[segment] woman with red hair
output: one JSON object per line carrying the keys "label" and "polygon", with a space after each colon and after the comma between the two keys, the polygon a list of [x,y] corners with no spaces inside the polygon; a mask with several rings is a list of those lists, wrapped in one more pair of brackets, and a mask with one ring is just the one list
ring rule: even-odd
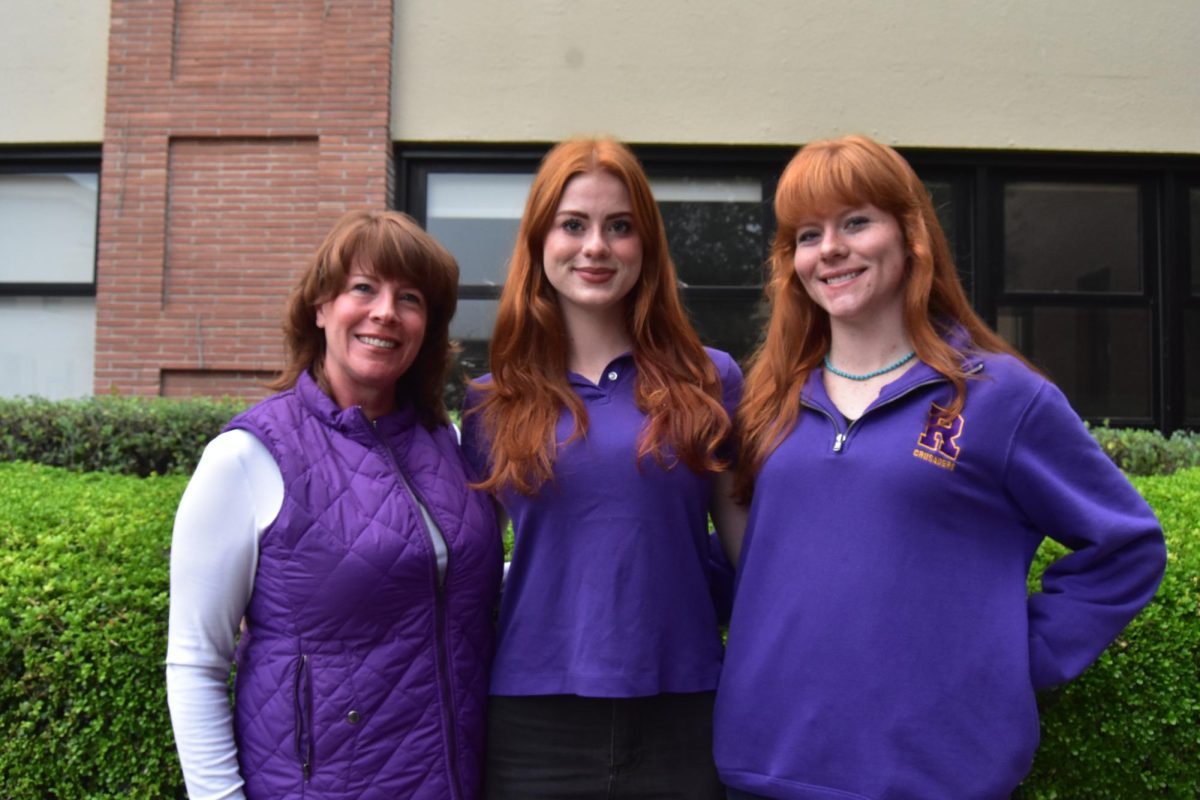
{"label": "woman with red hair", "polygon": [[703,348],[681,305],[662,220],[640,164],[627,148],[609,139],[564,141],[547,153],[530,191],[500,302],[491,348],[491,373],[472,386],[464,414],[464,449],[513,521],[515,543],[501,603],[498,649],[491,680],[486,787],[489,798],[722,798],[711,755],[711,709],[723,652],[710,595],[707,515],[711,509],[731,553],[739,519],[729,497],[730,416],[741,387],[741,372],[728,354]]}
{"label": "woman with red hair", "polygon": [[[959,800],[1008,797],[1029,769],[1039,737],[1035,690],[1072,679],[1097,657],[1154,593],[1166,563],[1162,532],[1151,510],[1096,444],[1059,390],[1027,364],[971,311],[929,197],[912,169],[895,150],[860,136],[808,144],[788,165],[778,184],[766,338],[752,362],[738,414],[741,435],[736,487],[742,499],[752,497],[715,717],[715,757],[731,798]],[[1046,535],[1075,551],[1047,568],[1041,592],[1026,596],[1031,559]]]}

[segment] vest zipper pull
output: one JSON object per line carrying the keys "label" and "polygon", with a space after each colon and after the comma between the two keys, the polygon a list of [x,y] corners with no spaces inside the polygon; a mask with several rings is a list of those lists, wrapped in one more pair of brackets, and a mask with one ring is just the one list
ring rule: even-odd
{"label": "vest zipper pull", "polygon": [[836,434],[833,446],[833,452],[837,453],[841,452],[846,438],[845,434],[840,432]]}

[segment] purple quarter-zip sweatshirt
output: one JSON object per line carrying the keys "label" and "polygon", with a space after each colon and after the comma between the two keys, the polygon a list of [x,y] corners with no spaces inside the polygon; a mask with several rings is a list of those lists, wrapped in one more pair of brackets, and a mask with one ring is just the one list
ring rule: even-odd
{"label": "purple quarter-zip sweatshirt", "polygon": [[[576,374],[569,374],[570,385],[583,401],[589,420],[587,436],[560,447],[555,457],[554,476],[531,498],[507,491],[500,499],[514,523],[515,547],[501,600],[497,653],[492,672],[491,694],[514,696],[568,694],[597,697],[635,697],[667,692],[696,692],[716,689],[723,650],[709,585],[708,511],[712,490],[712,475],[694,473],[682,464],[664,470],[651,458],[636,460],[637,439],[647,419],[633,400],[637,366],[629,353],[608,364],[598,385]],[[728,353],[708,349],[721,378],[724,406],[731,415],[741,394],[742,374]],[[489,445],[483,438],[478,416],[464,413],[463,446],[480,475],[489,467]],[[557,441],[565,442],[573,430],[574,419],[564,411],[557,424]],[[479,392],[470,392],[465,406],[469,410],[479,402]]]}
{"label": "purple quarter-zip sweatshirt", "polygon": [[[965,407],[958,417],[945,418],[954,390],[945,378],[920,362],[884,389],[860,419],[848,424],[826,395],[820,370],[814,370],[802,392],[799,423],[765,462],[758,477],[739,571],[725,663],[715,710],[715,754],[721,777],[730,787],[787,800],[958,800],[1007,798],[1029,769],[1040,733],[1034,690],[1072,679],[1094,660],[1155,592],[1166,562],[1162,532],[1152,511],[1100,449],[1057,388],[1008,355],[972,355]],[[1042,591],[1027,597],[1026,580],[1032,557],[1046,535],[1075,551],[1047,569]]]}

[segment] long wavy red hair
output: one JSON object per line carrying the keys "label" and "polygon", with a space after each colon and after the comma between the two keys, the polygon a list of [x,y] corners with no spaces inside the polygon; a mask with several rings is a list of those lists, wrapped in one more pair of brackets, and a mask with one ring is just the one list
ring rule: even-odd
{"label": "long wavy red hair", "polygon": [[767,457],[796,424],[800,409],[797,399],[802,386],[830,348],[829,316],[807,294],[796,275],[794,265],[797,228],[806,218],[869,203],[895,216],[903,233],[907,257],[904,291],[904,325],[918,357],[952,382],[956,394],[949,413],[959,414],[965,401],[967,375],[963,369],[963,355],[944,336],[957,327],[967,331],[971,349],[1019,355],[978,317],[961,287],[947,241],[927,190],[906,160],[894,149],[863,136],[854,135],[807,144],[793,157],[780,178],[774,202],[777,225],[769,262],[770,277],[764,291],[771,310],[765,337],[752,359],[737,415],[740,445],[735,494],[748,502],[756,475]]}
{"label": "long wavy red hair", "polygon": [[543,247],[567,183],[577,175],[602,171],[619,179],[629,192],[634,227],[642,241],[642,272],[626,300],[626,318],[637,368],[635,400],[648,419],[640,435],[636,459],[652,456],[661,464],[673,466],[676,460],[697,472],[725,469],[715,451],[731,430],[731,423],[721,404],[720,378],[688,319],[679,296],[675,269],[669,255],[664,225],[642,166],[628,148],[612,139],[573,139],[558,144],[543,159],[528,197],[501,297],[490,349],[491,383],[475,385],[484,395],[472,413],[480,413],[483,431],[491,443],[492,472],[478,486],[491,491],[511,490],[530,495],[553,476],[556,423],[564,409],[572,415],[575,429],[567,442],[586,435],[589,420],[582,402],[568,384],[568,339],[556,292],[543,274]]}

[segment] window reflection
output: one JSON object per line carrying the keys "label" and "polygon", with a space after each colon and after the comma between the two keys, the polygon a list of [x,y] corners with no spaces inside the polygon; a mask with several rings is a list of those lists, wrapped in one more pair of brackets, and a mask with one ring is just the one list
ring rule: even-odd
{"label": "window reflection", "polygon": [[1186,424],[1193,426],[1200,426],[1200,308],[1189,308],[1185,316],[1184,361],[1186,394],[1185,407]]}
{"label": "window reflection", "polygon": [[1191,293],[1195,296],[1200,296],[1200,188],[1192,188],[1189,195],[1190,236]]}
{"label": "window reflection", "polygon": [[1038,182],[1011,182],[1004,187],[1004,284],[1008,291],[1116,292],[1137,293],[1142,288],[1138,188],[1135,184],[1077,184]]}
{"label": "window reflection", "polygon": [[1008,306],[999,308],[997,329],[1000,334],[1053,380],[1063,390],[1080,416],[1095,418],[1113,417],[1150,420],[1151,364],[1149,311],[1145,309],[1081,308],[1024,308]]}
{"label": "window reflection", "polygon": [[533,176],[529,174],[461,173],[431,173],[428,177],[426,229],[454,255],[460,267],[460,283],[464,285],[501,286],[507,271],[507,263],[513,249],[520,218]]}
{"label": "window reflection", "polygon": [[757,292],[746,295],[724,296],[708,294],[699,296],[684,291],[683,299],[693,324],[703,344],[728,352],[740,363],[744,363],[755,347],[766,320],[765,308]]}
{"label": "window reflection", "polygon": [[98,191],[98,176],[93,173],[13,174],[0,176],[0,283],[90,284],[94,282],[94,273]]}
{"label": "window reflection", "polygon": [[652,188],[663,217],[671,253],[681,281],[688,286],[758,286],[763,282],[766,239],[770,232],[764,230],[764,205],[760,180],[756,179],[654,179]]}

